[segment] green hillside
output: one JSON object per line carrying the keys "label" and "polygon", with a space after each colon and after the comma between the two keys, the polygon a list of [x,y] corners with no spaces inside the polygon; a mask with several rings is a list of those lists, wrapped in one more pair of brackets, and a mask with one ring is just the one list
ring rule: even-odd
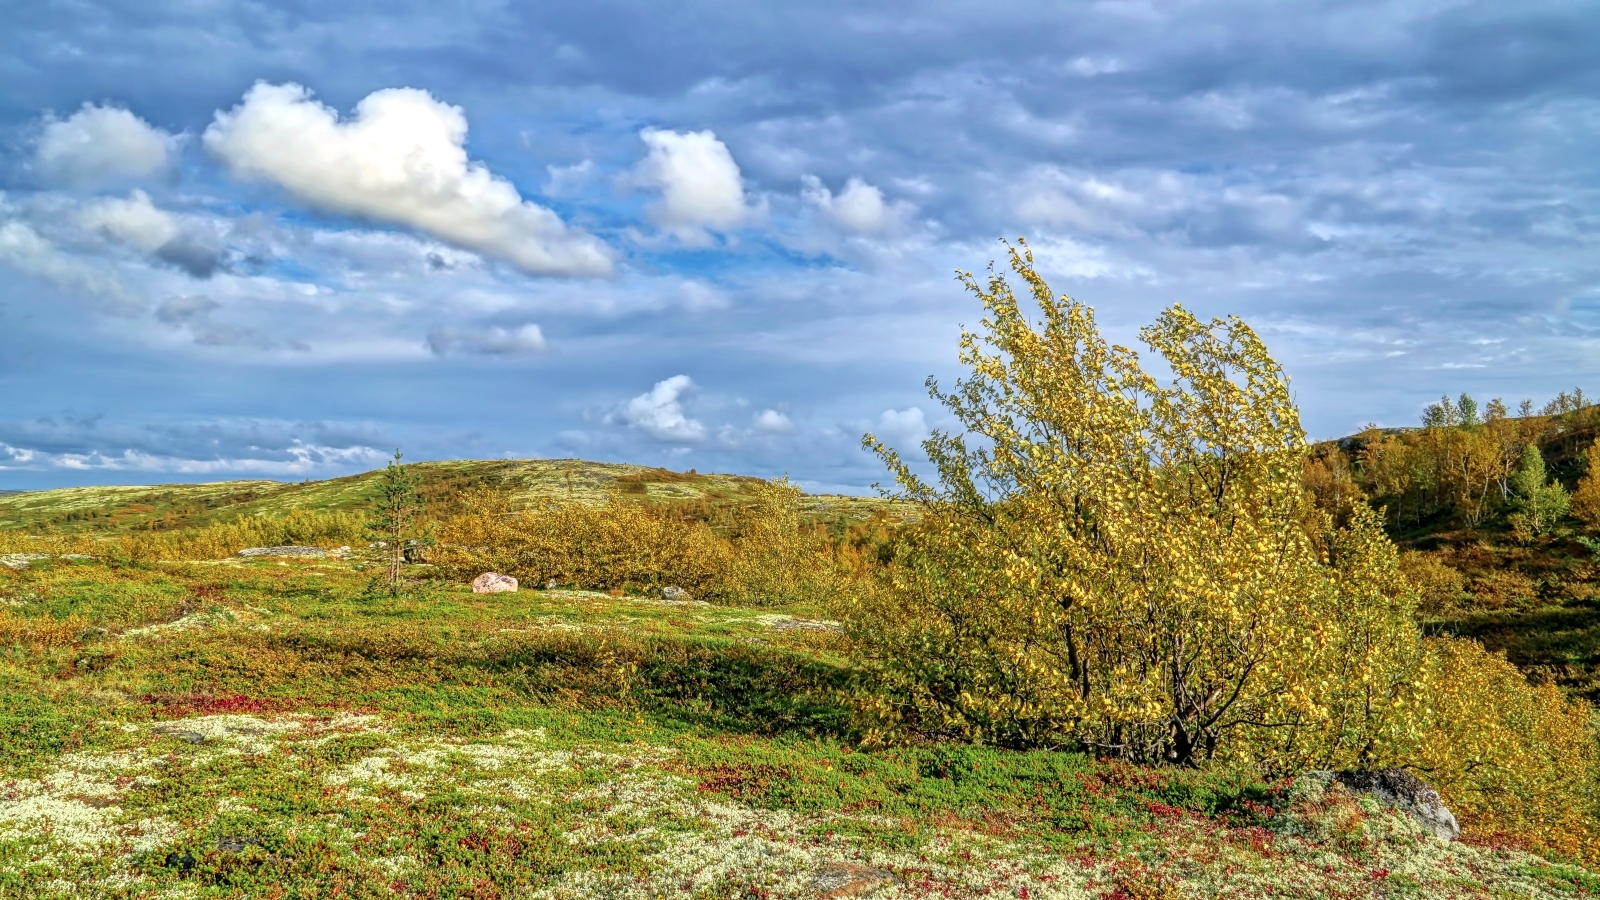
{"label": "green hillside", "polygon": [[[1431,633],[1470,637],[1505,655],[1537,681],[1551,679],[1575,695],[1600,701],[1600,555],[1588,545],[1600,537],[1600,509],[1585,505],[1583,482],[1595,470],[1593,449],[1600,436],[1600,406],[1588,404],[1580,391],[1556,398],[1539,414],[1512,415],[1498,399],[1481,406],[1466,395],[1430,406],[1420,427],[1377,429],[1314,446],[1306,470],[1306,484],[1323,508],[1339,518],[1353,502],[1364,502],[1384,512],[1387,531],[1403,552],[1402,564],[1422,591],[1424,626]],[[1568,508],[1537,528],[1527,527],[1528,500],[1515,485],[1528,446],[1538,448],[1546,490],[1565,497]]]}
{"label": "green hillside", "polygon": [[[370,495],[376,471],[334,479],[296,483],[263,480],[144,486],[94,486],[0,495],[0,529],[51,529],[67,533],[181,528],[227,522],[246,516],[278,515],[297,509],[336,511],[361,509]],[[572,460],[512,460],[424,462],[411,465],[423,478],[422,494],[436,511],[449,510],[466,489],[490,486],[511,492],[517,503],[556,502],[603,503],[613,498],[688,506],[709,516],[718,509],[749,502],[760,479],[741,475],[684,473],[635,465]],[[806,515],[815,521],[861,521],[882,510],[903,517],[910,508],[878,498],[811,494],[804,503]]]}

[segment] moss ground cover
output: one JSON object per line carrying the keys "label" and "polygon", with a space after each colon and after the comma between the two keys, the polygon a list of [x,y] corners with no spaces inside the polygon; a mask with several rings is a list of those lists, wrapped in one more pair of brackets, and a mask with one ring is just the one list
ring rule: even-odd
{"label": "moss ground cover", "polygon": [[0,577],[0,897],[817,897],[829,866],[864,865],[893,875],[873,896],[1154,897],[1573,897],[1600,893],[1592,873],[1506,847],[1440,843],[1368,801],[1230,770],[1152,770],[1102,763],[1077,754],[941,744],[862,750],[849,698],[856,676],[824,609],[745,609],[596,592],[551,590],[475,597],[459,585],[424,580],[398,600],[365,596],[366,575],[339,561],[261,560],[134,565],[53,558]]}

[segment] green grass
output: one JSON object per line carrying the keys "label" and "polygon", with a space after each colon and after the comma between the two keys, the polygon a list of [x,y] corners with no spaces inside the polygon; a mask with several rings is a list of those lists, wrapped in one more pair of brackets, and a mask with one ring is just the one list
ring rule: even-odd
{"label": "green grass", "polygon": [[1392,814],[1372,814],[1346,796],[1312,794],[1235,769],[1149,770],[1100,762],[1079,754],[942,744],[865,748],[851,694],[860,687],[842,636],[829,630],[778,626],[827,618],[821,609],[752,610],[567,590],[474,596],[462,585],[424,579],[399,599],[365,595],[366,573],[338,561],[237,560],[140,566],[55,559],[0,576],[0,609],[11,623],[75,623],[73,640],[49,647],[21,635],[0,646],[0,897],[812,897],[812,878],[832,864],[866,864],[894,874],[883,896],[1172,897],[1568,897],[1600,894],[1590,873],[1501,848],[1440,844]]}

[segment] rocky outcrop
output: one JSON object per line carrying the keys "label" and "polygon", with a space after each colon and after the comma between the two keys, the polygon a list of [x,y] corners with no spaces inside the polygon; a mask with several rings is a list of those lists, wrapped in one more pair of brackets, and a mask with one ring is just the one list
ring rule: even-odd
{"label": "rocky outcrop", "polygon": [[30,553],[19,553],[0,556],[0,564],[17,571],[27,568],[33,561],[50,558],[50,554]]}
{"label": "rocky outcrop", "polygon": [[36,561],[53,558],[82,561],[93,560],[92,556],[77,553],[55,555],[40,553],[17,553],[13,554],[0,555],[0,564],[16,571],[21,571]]}
{"label": "rocky outcrop", "polygon": [[1404,813],[1428,832],[1443,840],[1452,841],[1459,838],[1460,828],[1453,814],[1444,804],[1438,792],[1411,772],[1401,769],[1351,770],[1335,772],[1312,772],[1304,776],[1329,783],[1338,783],[1351,793],[1368,795],[1383,805]]}
{"label": "rocky outcrop", "polygon": [[268,557],[313,558],[325,558],[329,556],[329,551],[316,547],[287,545],[282,546],[255,548],[249,548],[239,551],[237,555],[245,558]]}
{"label": "rocky outcrop", "polygon": [[811,884],[811,895],[821,900],[833,900],[837,898],[860,897],[869,895],[893,881],[893,875],[887,871],[857,864],[845,863],[834,863],[826,866],[816,873]]}
{"label": "rocky outcrop", "polygon": [[486,572],[478,576],[471,582],[472,593],[479,594],[514,592],[518,591],[518,580],[511,576],[490,572]]}

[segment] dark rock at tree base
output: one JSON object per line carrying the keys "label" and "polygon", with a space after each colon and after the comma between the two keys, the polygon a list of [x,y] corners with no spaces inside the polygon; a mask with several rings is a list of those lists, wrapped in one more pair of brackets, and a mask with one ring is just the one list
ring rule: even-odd
{"label": "dark rock at tree base", "polygon": [[472,592],[478,594],[489,593],[514,592],[518,591],[518,581],[514,577],[492,572],[486,572],[476,577],[471,584]]}
{"label": "dark rock at tree base", "polygon": [[892,874],[883,870],[857,864],[843,863],[832,863],[817,872],[811,884],[812,894],[821,900],[865,896],[890,883],[893,879]]}
{"label": "dark rock at tree base", "polygon": [[251,836],[241,836],[225,835],[218,838],[215,843],[218,850],[224,853],[231,853],[235,854],[242,853],[251,846],[260,846],[261,842],[258,838]]}
{"label": "dark rock at tree base", "polygon": [[289,557],[312,558],[324,558],[328,556],[328,551],[318,547],[296,546],[275,546],[277,547],[250,548],[239,551],[238,556],[250,558],[257,557]]}
{"label": "dark rock at tree base", "polygon": [[1441,840],[1452,841],[1459,838],[1460,827],[1451,811],[1444,805],[1437,791],[1412,773],[1402,769],[1384,769],[1380,770],[1355,770],[1310,773],[1310,776],[1341,784],[1352,793],[1368,794],[1382,804],[1404,813]]}

